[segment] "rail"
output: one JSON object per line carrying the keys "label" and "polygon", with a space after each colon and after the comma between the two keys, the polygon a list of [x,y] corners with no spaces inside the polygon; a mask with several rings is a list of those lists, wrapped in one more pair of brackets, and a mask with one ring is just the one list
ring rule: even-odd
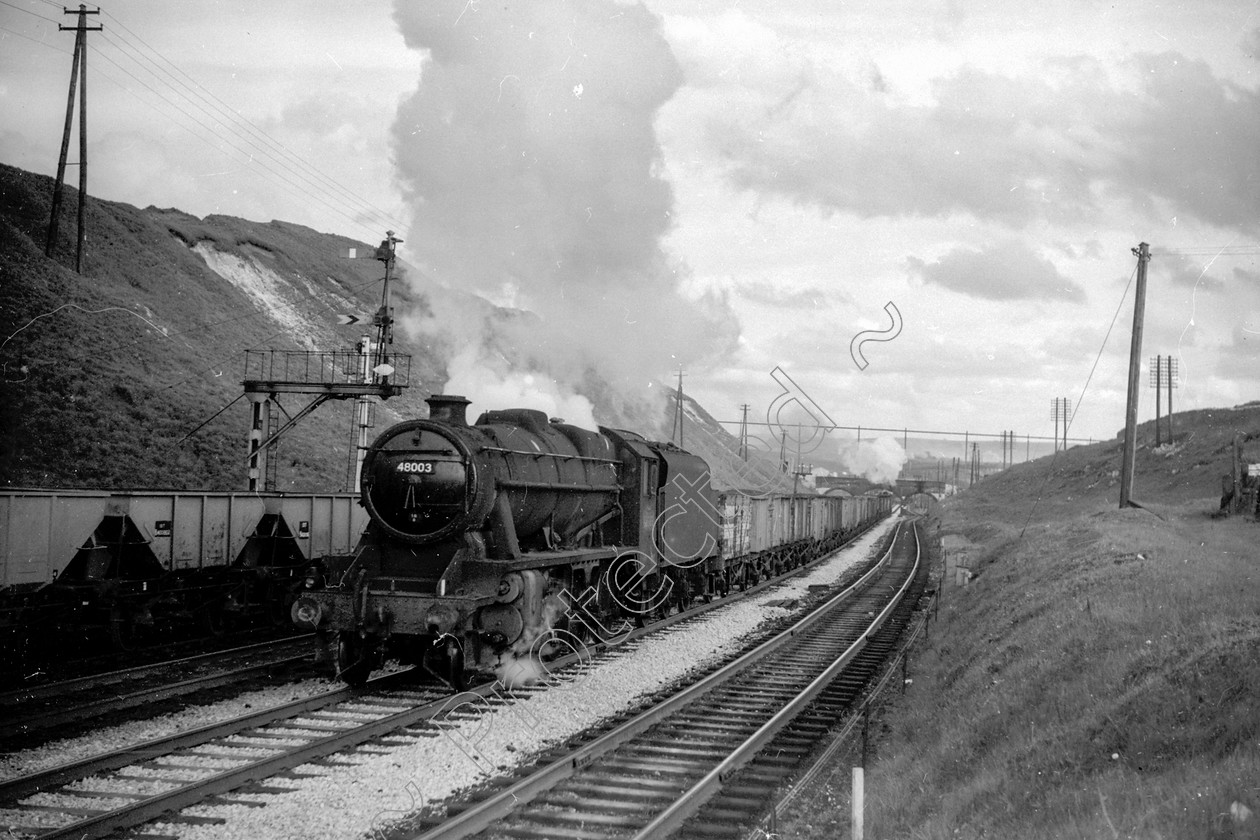
{"label": "rail", "polygon": [[[456,840],[476,834],[498,823],[497,832],[512,834],[501,822],[525,803],[539,797],[654,727],[681,713],[689,706],[726,685],[775,653],[800,640],[816,635],[806,633],[825,619],[832,618],[837,607],[865,591],[877,575],[885,574],[890,564],[896,542],[895,534],[888,550],[878,562],[855,582],[830,598],[789,629],[778,634],[667,699],[557,760],[550,763],[434,828],[415,836],[414,840]],[[672,825],[687,811],[691,812],[703,802],[697,798],[676,809],[672,806],[667,822]],[[777,728],[785,719],[779,718],[757,731],[753,741]],[[709,775],[719,783],[731,766],[725,766]],[[638,837],[660,837],[652,825]],[[883,622],[888,612],[882,609],[871,625]],[[807,693],[826,683],[815,680],[805,689]],[[848,648],[853,654],[865,644],[861,640]],[[861,634],[863,640],[869,636],[872,627],[867,626]]]}

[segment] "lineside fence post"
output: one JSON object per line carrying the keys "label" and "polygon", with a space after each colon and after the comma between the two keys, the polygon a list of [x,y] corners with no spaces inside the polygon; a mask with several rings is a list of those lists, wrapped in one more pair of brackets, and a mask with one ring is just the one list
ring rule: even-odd
{"label": "lineside fence post", "polygon": [[855,840],[862,840],[864,823],[864,768],[856,765],[852,770],[851,832],[851,837]]}

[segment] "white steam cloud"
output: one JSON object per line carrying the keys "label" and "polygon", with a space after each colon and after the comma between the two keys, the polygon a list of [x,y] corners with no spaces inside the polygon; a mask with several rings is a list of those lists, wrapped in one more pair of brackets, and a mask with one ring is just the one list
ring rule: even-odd
{"label": "white steam cloud", "polygon": [[661,176],[661,156],[654,129],[655,113],[679,88],[683,77],[656,18],[645,7],[602,0],[537,0],[509,3],[470,3],[465,0],[398,1],[394,15],[409,46],[428,53],[419,89],[400,106],[392,132],[399,179],[415,213],[407,254],[439,282],[536,315],[504,320],[467,319],[446,337],[466,349],[458,363],[502,377],[533,376],[570,392],[612,389],[641,399],[649,380],[666,377],[676,367],[723,357],[733,346],[739,330],[725,299],[685,294],[687,270],[664,253],[659,242],[671,226],[672,189]]}
{"label": "white steam cloud", "polygon": [[890,484],[895,481],[908,458],[902,446],[891,436],[883,436],[870,440],[853,440],[842,442],[839,448],[839,455],[846,469],[877,483]]}

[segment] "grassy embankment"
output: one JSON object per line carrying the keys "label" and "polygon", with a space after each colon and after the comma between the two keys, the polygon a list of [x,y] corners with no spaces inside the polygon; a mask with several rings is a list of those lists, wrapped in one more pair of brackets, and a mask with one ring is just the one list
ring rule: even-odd
{"label": "grassy embankment", "polygon": [[[369,314],[379,305],[380,263],[341,257],[353,240],[282,222],[260,223],[218,216],[201,220],[180,212],[90,199],[87,204],[88,241],[82,275],[73,271],[76,193],[67,197],[55,261],[43,255],[53,180],[0,164],[0,425],[0,480],[4,485],[103,489],[143,488],[224,490],[245,488],[250,410],[241,390],[246,350],[338,350],[351,346],[364,328],[338,326],[337,314]],[[277,490],[335,492],[346,484],[353,403],[333,401],[299,424],[280,444]],[[414,352],[400,334],[394,352],[413,353],[412,388],[388,406],[409,416],[423,411],[422,396],[437,378],[430,354]],[[194,245],[206,245],[252,269],[235,283],[211,270]],[[393,291],[398,315],[417,307],[403,282]],[[308,401],[306,395],[285,395],[284,410],[293,414]],[[269,292],[271,303],[241,290],[249,282]]]}
{"label": "grassy embankment", "polygon": [[[1116,440],[1015,466],[944,505],[940,532],[951,559],[969,566],[976,576],[965,588],[950,578],[929,641],[917,649],[909,671],[914,682],[904,696],[894,695],[872,732],[880,732],[866,770],[867,838],[1260,838],[1260,524],[1246,519],[1215,520],[1221,473],[1229,471],[1231,439],[1242,433],[1249,461],[1260,461],[1260,405],[1247,408],[1178,415],[1177,444],[1160,450],[1140,448],[1134,494],[1149,510],[1117,509],[1120,447]],[[800,840],[848,836],[850,764],[846,759],[780,825],[779,837]]]}

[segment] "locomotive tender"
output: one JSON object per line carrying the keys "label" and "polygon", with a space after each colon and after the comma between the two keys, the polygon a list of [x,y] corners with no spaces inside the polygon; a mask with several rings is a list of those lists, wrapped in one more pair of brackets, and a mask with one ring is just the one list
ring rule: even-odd
{"label": "locomotive tender", "polygon": [[471,675],[492,674],[524,657],[537,657],[558,632],[577,640],[608,638],[631,622],[643,623],[701,598],[710,599],[793,568],[836,545],[890,510],[889,500],[872,497],[839,498],[810,495],[755,497],[734,490],[720,495],[712,488],[707,462],[671,444],[649,441],[633,432],[603,428],[594,433],[528,409],[487,411],[471,426],[466,419],[467,399],[449,394],[429,397],[430,418],[403,422],[384,431],[368,449],[363,465],[360,499],[370,519],[353,557],[336,568],[313,568],[291,613],[297,627],[318,632],[322,644],[335,648],[338,672],[347,683],[362,683],[387,655],[422,666],[459,685]]}

